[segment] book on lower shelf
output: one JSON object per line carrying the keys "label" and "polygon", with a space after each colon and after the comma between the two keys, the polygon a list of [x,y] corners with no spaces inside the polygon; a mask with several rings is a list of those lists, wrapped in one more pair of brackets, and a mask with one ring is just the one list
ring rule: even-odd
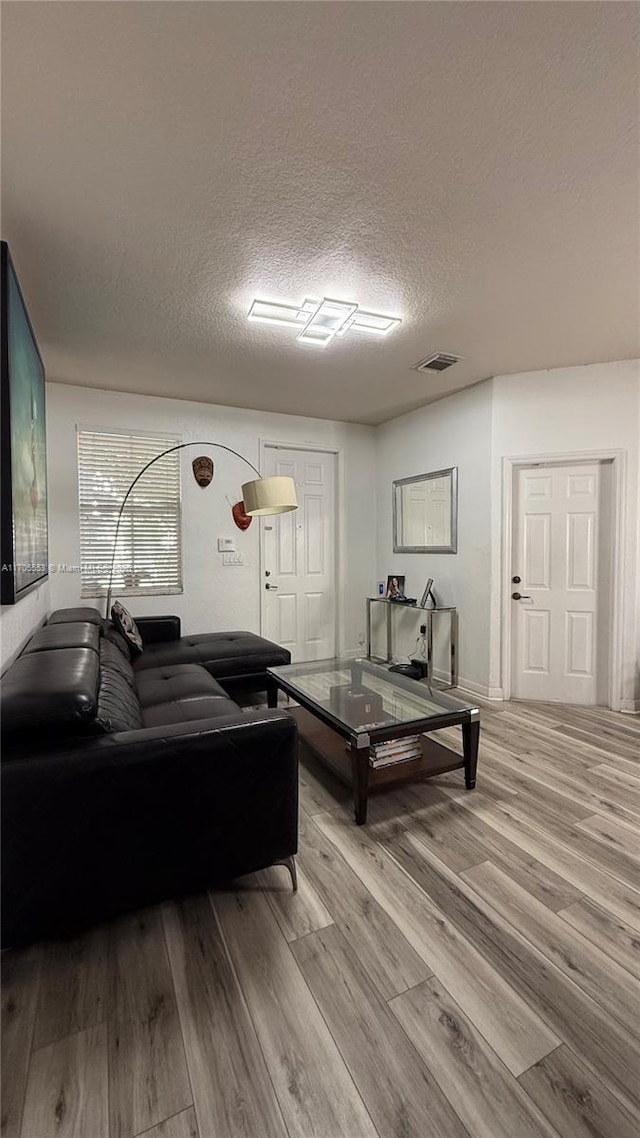
{"label": "book on lower shelf", "polygon": [[370,765],[377,768],[415,759],[421,757],[422,751],[420,736],[412,736],[371,745],[370,750]]}

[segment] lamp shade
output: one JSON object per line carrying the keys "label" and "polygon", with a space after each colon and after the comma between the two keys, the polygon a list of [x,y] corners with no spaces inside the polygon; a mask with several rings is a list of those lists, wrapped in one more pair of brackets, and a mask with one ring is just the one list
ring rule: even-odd
{"label": "lamp shade", "polygon": [[245,511],[249,515],[253,516],[277,514],[297,510],[297,501],[294,480],[289,476],[274,476],[257,479],[243,484],[242,489]]}

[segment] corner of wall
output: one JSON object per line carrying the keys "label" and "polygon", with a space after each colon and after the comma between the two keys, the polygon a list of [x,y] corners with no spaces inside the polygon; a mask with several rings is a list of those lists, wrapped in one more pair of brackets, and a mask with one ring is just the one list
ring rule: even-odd
{"label": "corner of wall", "polygon": [[3,671],[18,655],[35,630],[42,624],[49,611],[50,605],[49,581],[13,605],[4,605],[0,610],[0,667]]}

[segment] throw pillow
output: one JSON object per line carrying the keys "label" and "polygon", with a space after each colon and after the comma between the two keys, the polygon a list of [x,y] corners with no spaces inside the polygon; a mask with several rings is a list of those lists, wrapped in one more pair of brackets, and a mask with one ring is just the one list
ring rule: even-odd
{"label": "throw pillow", "polygon": [[143,650],[143,644],[142,639],[134,619],[128,611],[119,601],[115,601],[111,610],[111,615],[113,622],[126,638],[135,654],[140,654]]}

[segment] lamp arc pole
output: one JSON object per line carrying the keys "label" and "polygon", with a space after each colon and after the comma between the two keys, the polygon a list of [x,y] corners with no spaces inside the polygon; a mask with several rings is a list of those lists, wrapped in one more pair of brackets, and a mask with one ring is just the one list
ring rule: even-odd
{"label": "lamp arc pole", "polygon": [[121,503],[118,514],[108,584],[105,612],[105,618],[109,617],[112,593],[112,585],[120,526],[123,513],[127,502],[136,485],[151,466],[169,454],[192,446],[209,447],[217,447],[237,457],[247,464],[257,475],[259,479],[262,477],[259,470],[243,455],[231,448],[223,444],[206,440],[195,440],[190,442],[185,442],[168,448],[154,457],[143,467],[130,484]]}

